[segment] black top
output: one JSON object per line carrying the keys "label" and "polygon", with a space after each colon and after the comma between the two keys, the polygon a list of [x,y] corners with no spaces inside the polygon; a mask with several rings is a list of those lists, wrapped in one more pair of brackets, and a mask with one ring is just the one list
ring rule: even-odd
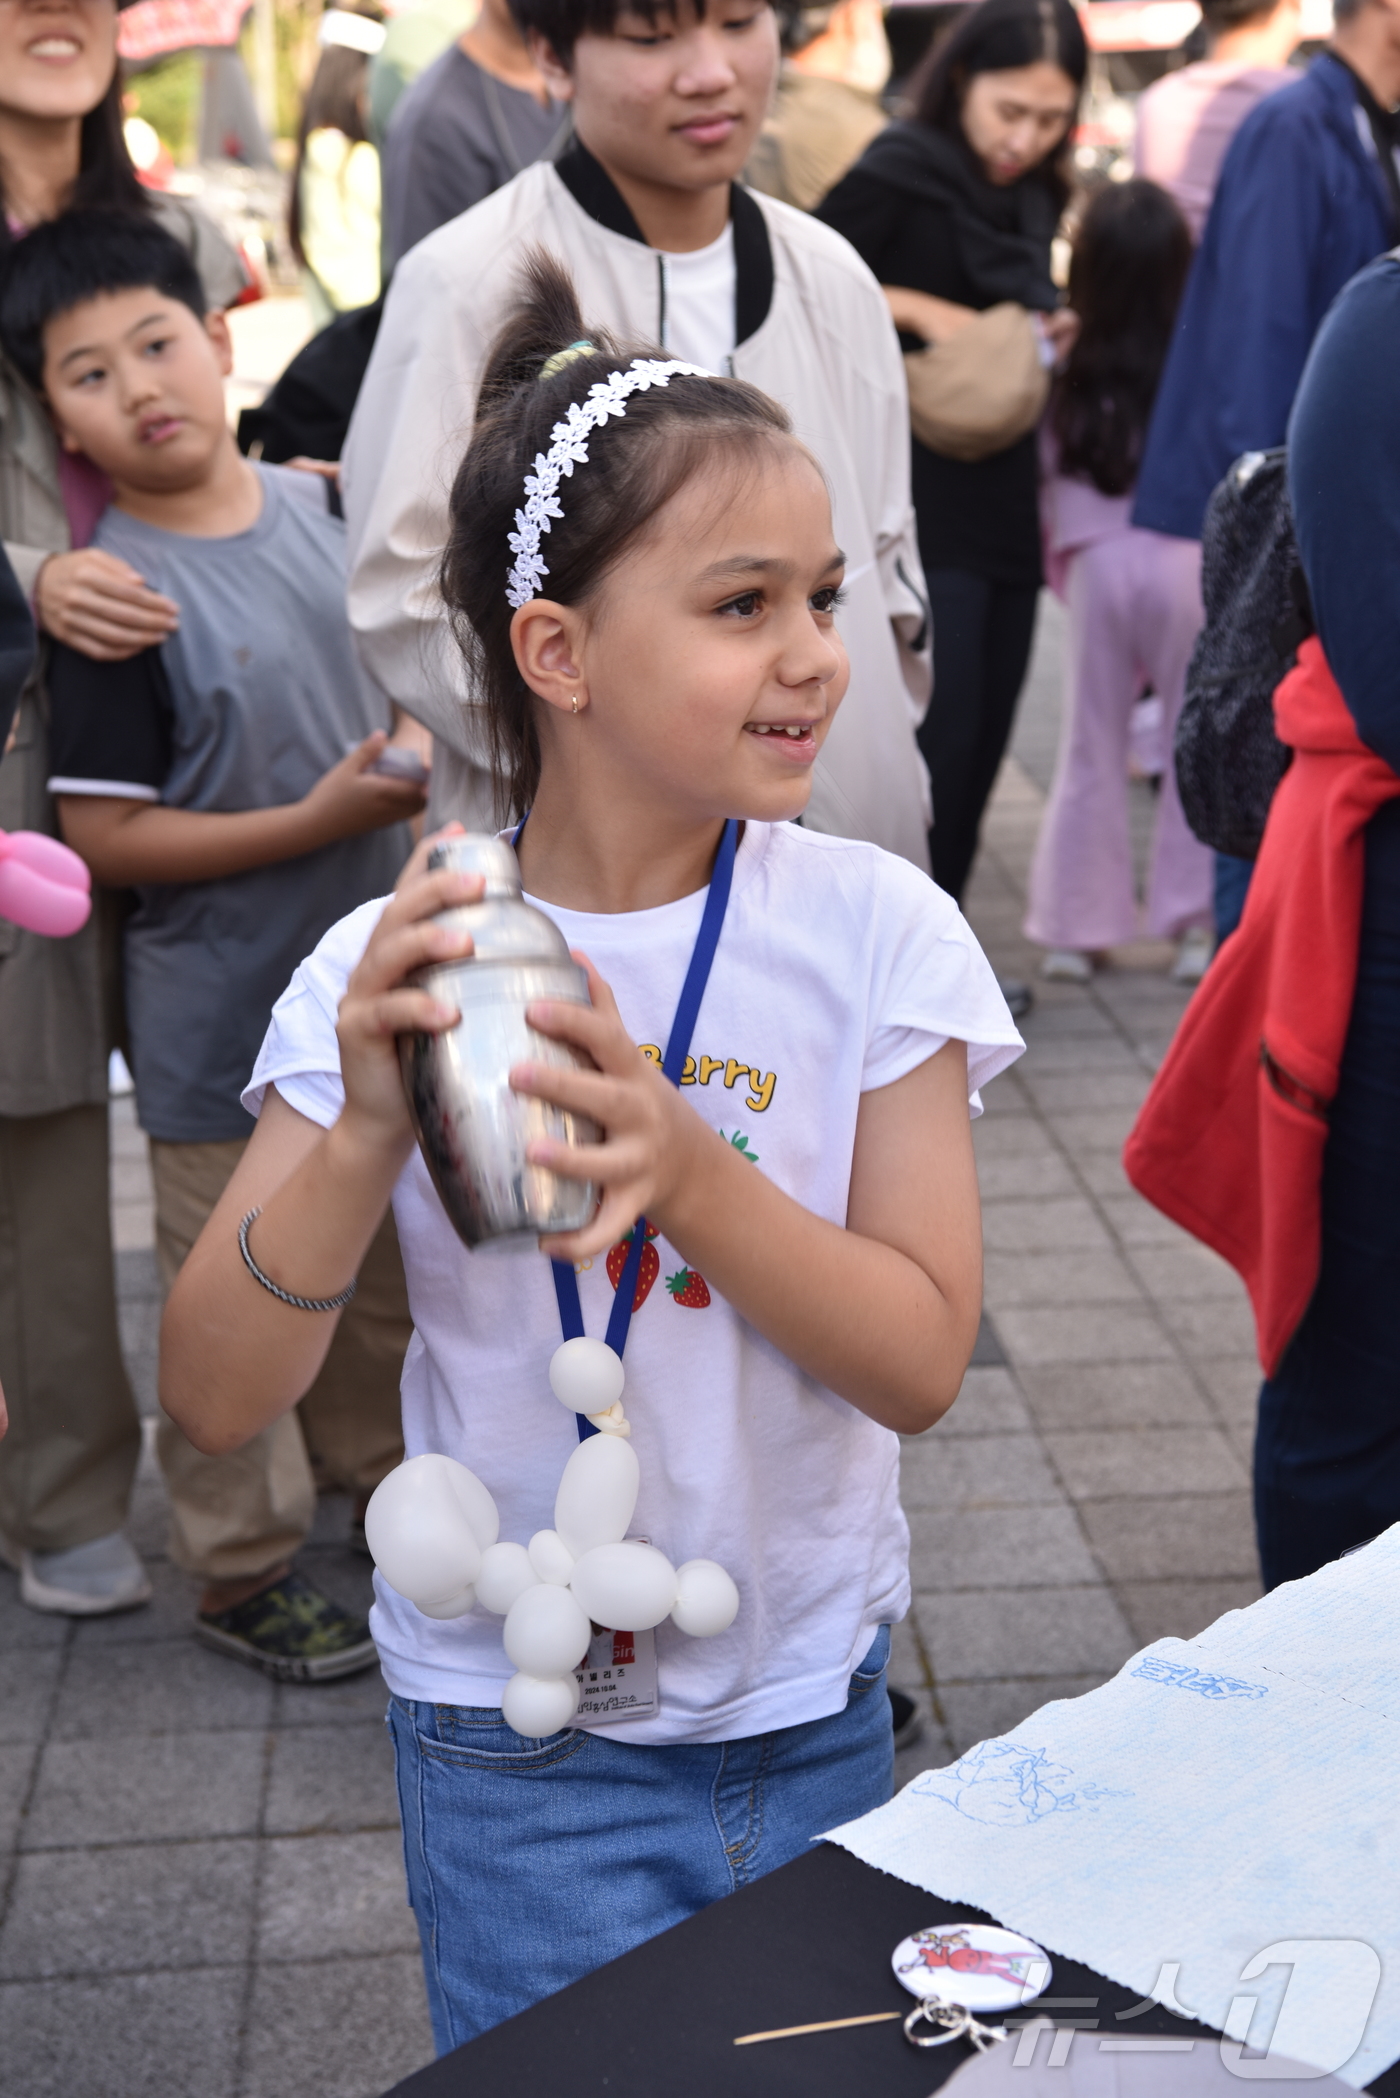
{"label": "black top", "polygon": [[172,768],[174,753],[174,706],[160,646],[149,648],[121,661],[97,661],[60,642],[51,645],[47,682],[50,706],[49,751],[54,791],[88,791],[120,796],[124,787],[136,790],[131,798],[157,800]]}
{"label": "black top", "polygon": [[[912,438],[912,488],[924,569],[961,569],[1009,583],[1037,586],[1041,580],[1041,548],[1038,513],[1036,441],[1033,432],[1005,451],[978,462],[955,461],[935,454]],[[950,213],[929,201],[913,197],[858,162],[814,213],[850,241],[881,284],[925,292],[981,311],[998,302],[975,286],[957,250]],[[905,350],[924,347],[919,337],[900,336]]]}

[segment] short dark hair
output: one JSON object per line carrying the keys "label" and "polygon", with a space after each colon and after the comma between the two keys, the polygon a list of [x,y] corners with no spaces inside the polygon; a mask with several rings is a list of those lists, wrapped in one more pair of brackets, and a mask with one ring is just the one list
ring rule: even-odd
{"label": "short dark hair", "polygon": [[[510,5],[523,32],[538,34],[564,65],[569,65],[578,36],[588,33],[607,35],[613,31],[619,12],[637,13],[649,22],[664,14],[675,18],[681,0],[510,0]],[[688,0],[697,15],[703,18],[707,10],[707,0]]]}
{"label": "short dark hair", "polygon": [[202,320],[208,307],[200,276],[187,249],[150,216],[105,209],[72,210],[40,225],[11,246],[0,281],[0,342],[19,372],[36,391],[41,389],[44,358],[44,332],[51,322],[90,298],[145,287],[180,302]]}
{"label": "short dark hair", "polygon": [[1208,34],[1219,34],[1236,28],[1247,22],[1262,22],[1274,14],[1282,0],[1200,0],[1204,26]]}
{"label": "short dark hair", "polygon": [[[1088,69],[1088,47],[1077,10],[1070,0],[982,0],[964,13],[946,39],[939,41],[910,84],[909,95],[914,120],[954,137],[962,136],[961,106],[967,84],[977,74],[1048,63],[1057,67],[1082,91]],[[1072,116],[1061,144],[1029,177],[1044,180],[1062,209],[1071,192],[1068,159],[1074,124]]]}
{"label": "short dark hair", "polygon": [[[540,760],[532,694],[517,669],[510,634],[513,612],[507,598],[508,540],[532,462],[549,448],[553,426],[597,384],[638,356],[666,358],[666,351],[642,344],[620,344],[600,330],[585,328],[572,279],[558,261],[538,249],[525,260],[520,295],[488,357],[472,437],[450,495],[448,537],[441,565],[441,591],[472,675],[491,746],[500,815],[527,810],[538,783]],[[795,441],[786,412],[760,390],[738,378],[685,378],[632,395],[623,416],[590,433],[588,462],[563,484],[562,515],[543,542],[549,570],[542,594],[562,604],[586,604],[639,535],[692,475],[720,461],[752,469],[765,444]],[[566,349],[575,353],[546,376],[541,367]]]}

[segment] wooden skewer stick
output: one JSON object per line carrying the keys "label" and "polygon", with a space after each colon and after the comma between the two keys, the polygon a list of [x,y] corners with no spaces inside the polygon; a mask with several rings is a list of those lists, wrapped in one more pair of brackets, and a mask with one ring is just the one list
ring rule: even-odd
{"label": "wooden skewer stick", "polygon": [[886,2012],[800,2025],[793,2027],[753,2033],[735,2038],[732,2044],[739,2046],[815,2033],[861,2026],[903,2018],[905,2013],[901,2011]]}

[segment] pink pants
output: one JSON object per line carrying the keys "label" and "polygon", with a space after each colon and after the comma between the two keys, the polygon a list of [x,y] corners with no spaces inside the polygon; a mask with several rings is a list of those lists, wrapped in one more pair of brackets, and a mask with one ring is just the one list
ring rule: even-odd
{"label": "pink pants", "polygon": [[[1026,936],[1041,946],[1090,952],[1125,943],[1140,935],[1130,850],[1127,757],[1131,711],[1146,681],[1162,700],[1167,752],[1171,750],[1191,650],[1202,621],[1198,543],[1131,527],[1079,550],[1069,560],[1065,594],[1070,616],[1065,708],[1056,770],[1030,874]],[[1211,919],[1213,857],[1186,826],[1170,760],[1161,781],[1147,889],[1145,931],[1152,937],[1174,937]]]}

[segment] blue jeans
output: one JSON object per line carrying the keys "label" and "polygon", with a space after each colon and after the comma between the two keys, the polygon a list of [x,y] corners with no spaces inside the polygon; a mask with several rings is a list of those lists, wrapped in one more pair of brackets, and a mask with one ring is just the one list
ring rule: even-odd
{"label": "blue jeans", "polygon": [[519,1736],[493,1708],[460,1708],[392,1699],[389,1706],[411,1907],[418,1922],[435,2042],[443,2054],[803,1852],[815,1835],[888,1801],[892,1785],[892,1724],[885,1679],[890,1633],[883,1627],[851,1681],[843,1712],[765,1735],[721,1743],[644,1746],[573,1728],[538,1741]]}

